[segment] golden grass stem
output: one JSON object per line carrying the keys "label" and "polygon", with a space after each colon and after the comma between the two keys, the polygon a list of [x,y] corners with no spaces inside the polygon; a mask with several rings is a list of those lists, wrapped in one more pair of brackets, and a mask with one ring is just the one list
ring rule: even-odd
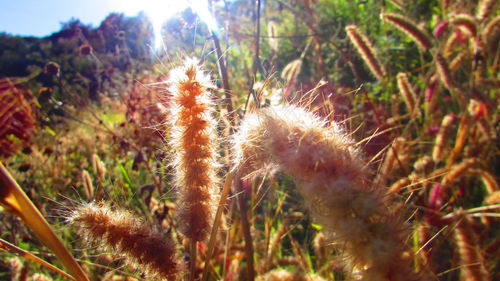
{"label": "golden grass stem", "polygon": [[89,281],[89,279],[74,258],[54,232],[41,213],[26,195],[1,162],[0,163],[0,204],[6,207],[8,211],[12,212],[23,220],[24,222],[44,244],[52,250],[77,281]]}
{"label": "golden grass stem", "polygon": [[221,219],[223,212],[228,196],[230,190],[233,183],[233,176],[234,172],[230,171],[226,176],[226,178],[220,197],[219,203],[216,212],[213,225],[210,236],[208,244],[208,248],[204,267],[201,281],[206,281],[208,277],[208,271],[210,263],[211,258],[213,254],[215,248],[217,231],[220,225]]}

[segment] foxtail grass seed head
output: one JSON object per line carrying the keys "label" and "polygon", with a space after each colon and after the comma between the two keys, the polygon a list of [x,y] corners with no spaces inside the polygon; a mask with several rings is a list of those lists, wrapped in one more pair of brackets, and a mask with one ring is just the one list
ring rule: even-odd
{"label": "foxtail grass seed head", "polygon": [[205,241],[210,231],[216,206],[217,181],[216,176],[217,165],[216,144],[217,139],[216,128],[216,122],[212,117],[213,107],[209,90],[212,86],[207,75],[201,70],[195,59],[188,59],[183,66],[171,71],[169,82],[172,96],[171,115],[171,145],[174,151],[175,179],[175,184],[178,194],[179,220],[183,234],[193,241]]}
{"label": "foxtail grass seed head", "polygon": [[360,31],[356,25],[348,25],[345,29],[350,40],[356,48],[358,52],[361,56],[370,69],[373,74],[381,81],[386,75],[386,71],[384,67],[376,55],[374,48],[369,39]]}
{"label": "foxtail grass seed head", "polygon": [[80,233],[89,241],[123,256],[129,264],[137,268],[146,272],[150,278],[155,278],[171,280],[176,280],[178,275],[184,270],[184,265],[181,258],[176,256],[175,248],[172,242],[166,237],[160,233],[152,230],[151,226],[146,224],[142,219],[134,217],[133,215],[125,211],[117,210],[112,210],[109,206],[90,203],[81,206],[75,209],[69,218],[69,222],[78,227]]}
{"label": "foxtail grass seed head", "polygon": [[106,172],[106,170],[105,165],[97,154],[92,154],[92,167],[94,172],[97,176],[100,182],[103,182]]}
{"label": "foxtail grass seed head", "polygon": [[279,45],[278,34],[277,22],[274,20],[270,20],[272,21],[269,21],[267,26],[268,30],[268,34],[269,40],[268,40],[270,48],[275,52],[279,51],[278,50]]}
{"label": "foxtail grass seed head", "polygon": [[24,266],[20,259],[16,257],[13,257],[6,260],[7,266],[8,267],[11,279],[10,278],[11,281],[15,281],[19,280],[23,270]]}
{"label": "foxtail grass seed head", "polygon": [[451,71],[453,72],[460,68],[460,67],[465,60],[467,56],[467,53],[465,52],[460,52],[451,62],[449,66],[450,70]]}
{"label": "foxtail grass seed head", "polygon": [[443,46],[442,50],[443,54],[448,55],[450,55],[454,50],[455,46],[459,41],[459,34],[457,33],[462,33],[458,30],[453,31],[446,40]]}
{"label": "foxtail grass seed head", "polygon": [[381,13],[381,19],[385,21],[389,22],[404,32],[414,40],[421,49],[426,50],[431,48],[432,44],[431,40],[429,36],[426,32],[422,30],[412,21],[406,17],[400,14],[394,13]]}
{"label": "foxtail grass seed head", "polygon": [[492,37],[494,32],[499,32],[500,30],[500,15],[498,15],[490,21],[488,23],[485,27],[483,33],[486,38]]}
{"label": "foxtail grass seed head", "polygon": [[383,161],[380,167],[379,173],[377,175],[375,182],[381,185],[385,185],[388,179],[397,167],[398,163],[406,157],[407,144],[407,140],[403,137],[397,137],[390,146],[387,150]]}
{"label": "foxtail grass seed head", "polygon": [[53,279],[43,274],[37,273],[36,273],[32,275],[31,280],[32,281],[52,281]]}
{"label": "foxtail grass seed head", "polygon": [[447,174],[443,177],[442,182],[441,182],[443,186],[448,186],[471,169],[478,165],[479,161],[477,158],[468,158],[459,163],[452,166],[449,170]]}
{"label": "foxtail grass seed head", "polygon": [[403,188],[408,187],[411,183],[411,182],[410,178],[406,177],[405,177],[401,179],[400,179],[394,183],[389,187],[389,190],[388,195],[389,193],[391,197],[394,197],[394,195],[399,193]]}
{"label": "foxtail grass seed head", "polygon": [[399,90],[408,109],[409,113],[413,115],[416,109],[417,99],[417,97],[409,81],[408,77],[406,73],[401,72],[397,74],[397,82]]}
{"label": "foxtail grass seed head", "polygon": [[283,70],[281,74],[281,78],[285,79],[288,83],[297,79],[297,78],[300,73],[302,66],[303,62],[301,58],[294,60],[286,65]]}
{"label": "foxtail grass seed head", "polygon": [[239,171],[245,171],[243,175],[250,174],[264,166],[272,166],[283,171],[292,177],[316,221],[324,227],[324,231],[332,238],[332,242],[343,246],[346,264],[354,278],[367,280],[420,280],[419,275],[413,272],[409,259],[402,256],[405,248],[407,229],[396,214],[387,209],[385,201],[385,191],[370,183],[371,176],[354,141],[348,137],[336,123],[328,123],[302,108],[291,106],[285,106],[278,108],[268,108],[246,115],[234,140],[236,157],[235,163]]}
{"label": "foxtail grass seed head", "polygon": [[276,269],[264,275],[258,276],[255,281],[326,281],[326,279],[316,275],[311,275],[299,272],[290,272],[283,269]]}
{"label": "foxtail grass seed head", "polygon": [[[421,248],[422,247],[427,243],[431,242],[432,237],[430,232],[431,228],[429,224],[428,224],[424,221],[423,221],[417,224],[416,234],[418,239],[418,244]],[[420,261],[416,266],[420,267],[423,265],[421,264],[431,266],[434,264],[432,258],[433,258],[431,249],[429,245],[428,243],[427,246],[423,250],[419,252],[418,259],[419,257]]]}
{"label": "foxtail grass seed head", "polygon": [[433,158],[427,155],[425,155],[416,160],[413,166],[416,173],[423,174],[429,173],[432,169],[433,163]]}
{"label": "foxtail grass seed head", "polygon": [[482,20],[486,19],[491,13],[494,7],[497,2],[496,0],[481,0],[478,6],[477,5],[476,17],[477,19]]}
{"label": "foxtail grass seed head", "polygon": [[435,57],[435,61],[439,77],[442,83],[446,88],[451,89],[453,88],[452,76],[448,63],[444,57],[440,54],[439,54]]}
{"label": "foxtail grass seed head", "polygon": [[469,217],[463,217],[454,230],[454,237],[460,259],[460,278],[464,281],[491,281],[491,277],[485,265],[485,260],[481,253],[479,245],[479,240],[474,228],[471,224],[474,222]]}
{"label": "foxtail grass seed head", "polygon": [[289,230],[287,222],[283,222],[278,229],[271,238],[267,255],[267,263],[271,265],[275,263],[275,259],[276,259],[280,244],[282,239],[285,235],[288,230]]}
{"label": "foxtail grass seed head", "polygon": [[458,14],[452,16],[450,21],[452,25],[456,26],[460,28],[465,31],[468,35],[472,37],[476,37],[477,33],[477,25],[475,19],[471,16],[467,14]]}
{"label": "foxtail grass seed head", "polygon": [[425,94],[425,102],[430,103],[432,103],[433,100],[435,100],[435,96],[438,84],[439,77],[437,76],[439,75],[434,74],[429,80],[429,81],[427,84],[427,86]]}
{"label": "foxtail grass seed head", "polygon": [[436,162],[443,160],[446,143],[448,139],[451,127],[453,123],[456,118],[454,115],[450,114],[444,117],[441,123],[439,130],[435,139],[435,142],[433,150],[433,154],[432,159]]}
{"label": "foxtail grass seed head", "polygon": [[92,200],[94,194],[94,190],[92,180],[87,170],[82,170],[82,180],[85,194],[88,200]]}
{"label": "foxtail grass seed head", "polygon": [[321,265],[325,263],[327,258],[327,254],[328,244],[327,240],[323,232],[317,232],[317,233],[314,238],[313,242],[313,246],[314,252],[316,259],[316,263],[317,265]]}
{"label": "foxtail grass seed head", "polygon": [[470,118],[467,114],[463,114],[460,120],[460,123],[458,128],[454,146],[452,151],[447,160],[447,165],[448,167],[452,165],[462,152],[463,148],[469,137],[470,122]]}
{"label": "foxtail grass seed head", "polygon": [[488,205],[500,204],[500,190],[498,190],[490,194],[486,197],[485,203]]}

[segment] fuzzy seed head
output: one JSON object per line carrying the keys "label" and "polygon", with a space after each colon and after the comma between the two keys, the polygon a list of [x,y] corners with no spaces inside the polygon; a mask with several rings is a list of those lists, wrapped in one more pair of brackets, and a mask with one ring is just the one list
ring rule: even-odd
{"label": "fuzzy seed head", "polygon": [[490,20],[486,25],[482,31],[483,42],[486,43],[490,50],[496,50],[498,47],[498,41],[500,37],[500,15],[497,15],[497,16]]}
{"label": "fuzzy seed head", "polygon": [[491,13],[491,12],[497,1],[493,0],[481,0],[478,6],[476,14],[476,18],[480,20],[483,20],[487,18]]}
{"label": "fuzzy seed head", "polygon": [[461,272],[461,280],[474,281],[489,281],[491,278],[485,266],[485,261],[480,251],[478,242],[479,242],[477,235],[471,225],[473,222],[470,218],[464,217],[454,230],[454,234],[455,242],[458,248],[458,252],[460,257],[460,261],[462,265],[460,268]]}
{"label": "fuzzy seed head", "polygon": [[452,76],[448,63],[444,57],[442,55],[438,54],[435,59],[435,61],[440,80],[446,88],[451,89],[453,88],[452,77]]}
{"label": "fuzzy seed head", "polygon": [[82,175],[81,173],[84,189],[85,194],[88,200],[90,200],[92,199],[94,194],[94,190],[91,177],[87,171],[88,170],[82,170]]}
{"label": "fuzzy seed head", "polygon": [[389,22],[404,32],[414,40],[418,45],[421,49],[426,50],[432,48],[432,43],[430,37],[426,32],[422,30],[411,20],[404,16],[400,14],[394,13],[381,13],[381,19],[385,21]]}
{"label": "fuzzy seed head", "polygon": [[76,209],[69,218],[69,222],[77,226],[82,236],[89,241],[123,256],[129,264],[141,270],[145,270],[149,277],[171,280],[176,280],[178,275],[183,271],[184,265],[181,258],[176,256],[175,248],[171,241],[160,233],[152,230],[143,220],[134,217],[126,211],[114,210],[107,206],[90,203],[81,206]]}
{"label": "fuzzy seed head", "polygon": [[437,162],[443,159],[444,153],[444,149],[446,145],[446,142],[448,138],[450,130],[451,127],[455,118],[453,115],[449,114],[444,117],[435,140],[435,143],[433,151],[433,160]]}
{"label": "fuzzy seed head", "polygon": [[470,35],[468,36],[475,37],[477,34],[477,25],[475,19],[471,16],[467,14],[458,14],[452,16],[450,21],[452,25],[454,25],[460,28]]}
{"label": "fuzzy seed head", "polygon": [[45,275],[38,273],[36,273],[32,275],[31,280],[34,281],[52,281],[53,279]]}
{"label": "fuzzy seed head", "polygon": [[399,90],[407,107],[411,115],[415,112],[416,108],[417,101],[417,97],[409,81],[408,77],[406,73],[401,72],[397,74],[397,81]]}
{"label": "fuzzy seed head", "polygon": [[500,190],[498,190],[488,195],[485,201],[486,204],[488,205],[500,204]]}
{"label": "fuzzy seed head", "polygon": [[234,141],[237,158],[235,162],[237,169],[245,175],[259,169],[259,165],[270,166],[283,171],[292,177],[316,221],[324,226],[333,243],[341,244],[345,251],[348,268],[363,278],[374,276],[380,276],[390,280],[420,280],[409,265],[409,261],[400,257],[405,248],[404,239],[406,231],[398,216],[388,210],[385,206],[383,191],[370,183],[370,174],[353,140],[349,138],[337,124],[325,122],[302,108],[291,106],[284,106],[280,108],[266,108],[246,116]]}
{"label": "fuzzy seed head", "polygon": [[463,63],[465,60],[467,56],[467,53],[465,52],[461,52],[452,60],[449,66],[450,71],[455,71],[460,68],[460,67]]}
{"label": "fuzzy seed head", "polygon": [[468,171],[470,169],[478,165],[479,161],[477,158],[468,158],[470,159],[466,159],[459,163],[452,166],[449,171],[444,177],[442,181],[442,185],[447,186],[452,183],[460,177],[464,175],[464,173]]}
{"label": "fuzzy seed head", "polygon": [[258,277],[255,279],[258,281],[324,281],[326,280],[321,277],[316,275],[310,275],[302,273],[296,272],[292,272],[294,273],[281,269],[277,269],[266,274]]}
{"label": "fuzzy seed head", "polygon": [[216,130],[216,123],[212,116],[213,108],[208,88],[212,87],[207,76],[202,71],[195,60],[186,60],[185,65],[170,72],[170,91],[172,95],[171,116],[171,145],[174,151],[175,183],[178,193],[179,219],[182,233],[194,241],[205,241],[209,233],[214,216],[217,185],[216,174],[217,165],[216,144],[217,137]]}
{"label": "fuzzy seed head", "polygon": [[381,81],[386,75],[386,71],[384,67],[376,55],[374,48],[367,36],[360,31],[356,25],[349,25],[345,28],[349,38],[354,45],[373,74]]}

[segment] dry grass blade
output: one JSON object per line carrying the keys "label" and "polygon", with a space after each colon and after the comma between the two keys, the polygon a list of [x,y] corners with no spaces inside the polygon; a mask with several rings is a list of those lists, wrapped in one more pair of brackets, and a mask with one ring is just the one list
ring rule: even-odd
{"label": "dry grass blade", "polygon": [[90,281],[74,258],[54,232],[41,213],[26,195],[1,162],[0,164],[0,204],[7,208],[7,210],[13,213],[22,219],[40,239],[43,243],[53,251],[63,264],[73,275],[77,281]]}

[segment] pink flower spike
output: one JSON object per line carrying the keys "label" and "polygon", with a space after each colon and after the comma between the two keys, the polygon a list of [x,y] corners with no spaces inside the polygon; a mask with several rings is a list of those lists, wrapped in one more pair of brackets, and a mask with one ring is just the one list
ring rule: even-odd
{"label": "pink flower spike", "polygon": [[437,38],[439,38],[446,30],[449,24],[449,22],[447,21],[443,21],[436,25],[436,26],[434,30],[434,36]]}
{"label": "pink flower spike", "polygon": [[441,206],[443,202],[442,197],[442,191],[443,189],[441,184],[437,183],[432,188],[429,196],[429,200],[428,205],[427,207],[433,210],[438,210]]}
{"label": "pink flower spike", "polygon": [[425,96],[425,100],[426,102],[430,102],[432,99],[434,95],[436,90],[437,82],[435,79],[428,84],[428,88],[426,90]]}

